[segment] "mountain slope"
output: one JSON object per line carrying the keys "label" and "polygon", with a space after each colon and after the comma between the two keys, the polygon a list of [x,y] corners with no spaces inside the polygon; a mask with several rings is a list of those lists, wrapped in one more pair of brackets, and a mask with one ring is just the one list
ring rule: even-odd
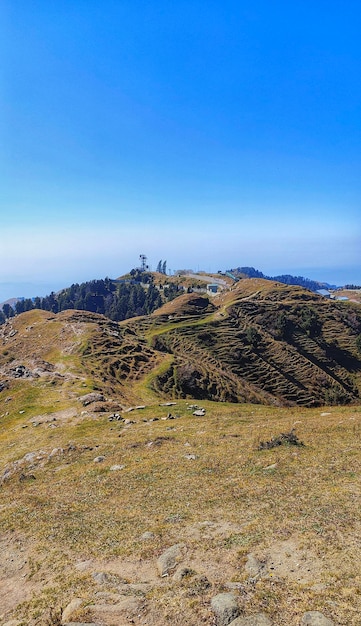
{"label": "mountain slope", "polygon": [[63,403],[76,395],[95,390],[121,405],[156,396],[187,397],[223,401],[306,406],[358,402],[361,374],[361,356],[358,343],[361,330],[361,313],[359,305],[329,301],[299,287],[292,287],[260,279],[241,280],[232,290],[209,301],[206,297],[188,293],[165,305],[150,316],[135,318],[119,323],[113,322],[101,315],[81,311],[66,311],[56,315],[42,311],[30,311],[14,318],[2,327],[3,349],[0,353],[0,371],[3,387],[13,387],[28,380],[39,394],[46,385],[54,391],[58,389]]}

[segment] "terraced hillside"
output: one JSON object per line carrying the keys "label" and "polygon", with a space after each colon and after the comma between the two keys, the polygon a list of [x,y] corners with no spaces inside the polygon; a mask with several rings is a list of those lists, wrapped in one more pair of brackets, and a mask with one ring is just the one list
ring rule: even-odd
{"label": "terraced hillside", "polygon": [[10,387],[30,377],[36,390],[47,384],[52,390],[61,389],[62,402],[73,394],[96,390],[117,406],[161,397],[206,399],[220,401],[309,406],[327,404],[346,404],[358,401],[361,381],[361,310],[358,304],[330,301],[303,289],[260,279],[247,279],[239,282],[232,290],[210,301],[204,296],[185,294],[165,305],[152,315],[115,323],[98,314],[68,310],[57,315],[46,312],[32,311],[18,316],[2,327],[3,350],[0,354],[0,371],[3,387]]}
{"label": "terraced hillside", "polygon": [[349,304],[328,301],[301,288],[288,286],[257,279],[243,280],[228,294],[218,299],[216,312],[211,316],[198,316],[197,320],[183,316],[178,317],[178,325],[167,326],[167,321],[153,333],[153,347],[173,355],[173,360],[167,372],[155,378],[153,385],[158,391],[165,389],[177,396],[192,395],[193,397],[232,401],[256,401],[265,403],[310,405],[326,403],[347,403],[357,400],[359,391],[361,356],[358,346],[361,323],[360,308]]}

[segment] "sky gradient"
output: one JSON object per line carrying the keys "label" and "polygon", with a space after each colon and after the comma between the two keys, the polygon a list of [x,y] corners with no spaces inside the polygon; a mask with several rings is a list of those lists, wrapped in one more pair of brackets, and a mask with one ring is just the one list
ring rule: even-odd
{"label": "sky gradient", "polygon": [[171,270],[185,267],[209,271],[251,265],[269,275],[289,273],[338,284],[361,283],[361,183],[360,160],[361,132],[361,40],[359,33],[361,6],[358,2],[244,1],[71,0],[3,0],[0,9],[1,88],[0,149],[1,202],[0,261],[0,302],[11,296],[35,296],[92,278],[117,277],[138,264],[140,252],[147,255],[152,270],[162,258]]}

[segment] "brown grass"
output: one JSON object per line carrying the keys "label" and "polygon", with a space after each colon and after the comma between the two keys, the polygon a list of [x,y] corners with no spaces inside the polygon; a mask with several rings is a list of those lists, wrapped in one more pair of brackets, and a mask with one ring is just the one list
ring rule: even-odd
{"label": "brown grass", "polygon": [[[99,587],[90,575],[94,571],[108,571],[114,576],[110,591],[119,591],[119,575],[132,583],[131,562],[152,573],[145,599],[148,624],[178,624],[179,611],[184,624],[211,623],[210,598],[231,582],[239,583],[238,600],[246,615],[262,609],[279,625],[298,625],[302,611],[317,609],[332,617],[336,623],[356,626],[361,609],[359,555],[360,522],[359,518],[360,428],[360,407],[319,410],[279,409],[256,406],[203,403],[207,410],[205,418],[194,418],[183,401],[170,410],[180,419],[150,422],[153,417],[166,417],[169,408],[153,406],[130,414],[136,423],[127,427],[108,421],[106,416],[82,416],[51,429],[45,424],[23,430],[16,415],[10,416],[6,428],[1,431],[1,468],[5,468],[27,451],[46,451],[45,457],[29,462],[13,473],[1,488],[0,520],[4,538],[11,549],[21,546],[28,562],[25,569],[14,573],[14,584],[25,586],[30,594],[6,613],[6,620],[15,615],[28,625],[44,623],[49,607],[65,606],[73,596],[83,597],[85,605],[94,603]],[[287,541],[314,562],[306,583],[287,574],[250,581],[244,568],[249,552],[264,560]],[[155,561],[164,548],[180,541],[186,545],[185,563],[199,575],[206,575],[212,586],[203,590],[193,575],[180,583],[157,577]],[[283,446],[269,450],[257,451],[258,444],[294,427],[305,447]],[[146,530],[154,535],[148,542],[140,539]],[[90,562],[86,570],[77,570],[77,562]],[[54,447],[62,447],[62,452],[47,458]],[[114,464],[124,465],[124,470],[110,471]],[[94,463],[94,457],[104,455],[104,463]]]}

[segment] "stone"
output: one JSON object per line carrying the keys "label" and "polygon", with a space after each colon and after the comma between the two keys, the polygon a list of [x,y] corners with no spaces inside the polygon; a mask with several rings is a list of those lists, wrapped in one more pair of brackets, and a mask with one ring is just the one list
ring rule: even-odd
{"label": "stone", "polygon": [[304,614],[301,619],[300,626],[335,626],[333,621],[329,619],[320,612],[316,611],[309,611]]}
{"label": "stone", "polygon": [[70,603],[66,606],[62,613],[62,622],[67,622],[72,616],[75,612],[75,611],[79,609],[83,603],[83,600],[80,598],[73,598]]}
{"label": "stone", "polygon": [[249,554],[247,560],[245,567],[246,572],[252,577],[255,577],[259,575],[262,570],[263,566],[263,565],[253,554]]}
{"label": "stone", "polygon": [[175,544],[167,549],[157,560],[157,568],[160,576],[164,577],[168,575],[170,571],[175,569],[177,565],[180,560],[184,546],[184,544]]}
{"label": "stone", "polygon": [[121,470],[125,468],[125,465],[113,465],[108,469],[111,471],[117,471]]}
{"label": "stone", "polygon": [[173,576],[173,580],[177,582],[179,582],[185,578],[193,575],[196,573],[190,568],[185,566],[181,566],[183,567],[178,568],[174,574]]}
{"label": "stone", "polygon": [[236,597],[233,593],[221,593],[214,597],[211,601],[211,608],[215,616],[217,626],[227,626],[239,616],[239,610],[237,602]]}
{"label": "stone", "polygon": [[255,614],[250,616],[244,617],[239,617],[231,622],[229,626],[272,626],[271,622],[264,613]]}
{"label": "stone", "polygon": [[104,402],[105,400],[104,396],[103,395],[99,393],[92,392],[90,393],[85,395],[79,398],[80,402],[85,406],[86,406],[94,402]]}
{"label": "stone", "polygon": [[98,463],[100,463],[104,461],[105,460],[105,456],[100,456],[102,455],[95,457],[93,460],[93,462]]}
{"label": "stone", "polygon": [[145,531],[141,536],[140,539],[144,541],[153,539],[155,536],[153,532],[149,531]]}

